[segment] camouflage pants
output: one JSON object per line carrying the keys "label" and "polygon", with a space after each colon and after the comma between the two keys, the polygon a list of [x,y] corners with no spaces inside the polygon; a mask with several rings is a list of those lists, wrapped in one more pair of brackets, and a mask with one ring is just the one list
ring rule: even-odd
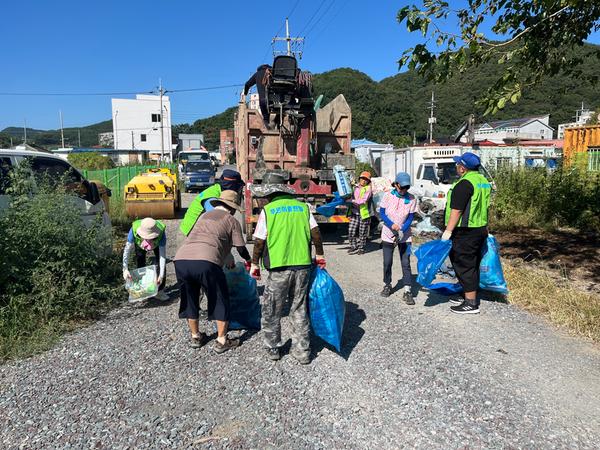
{"label": "camouflage pants", "polygon": [[261,325],[265,342],[268,348],[276,348],[281,346],[281,321],[284,305],[292,298],[289,314],[292,331],[292,346],[291,351],[294,356],[302,357],[310,353],[309,322],[307,306],[307,301],[310,277],[310,268],[295,270],[270,271],[266,283],[262,303],[262,316]]}

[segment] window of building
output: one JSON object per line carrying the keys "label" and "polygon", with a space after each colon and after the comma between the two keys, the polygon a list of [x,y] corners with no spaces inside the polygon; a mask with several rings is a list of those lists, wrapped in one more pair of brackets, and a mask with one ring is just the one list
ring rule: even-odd
{"label": "window of building", "polygon": [[147,140],[147,135],[145,134],[141,134],[140,137],[141,142],[146,142]]}
{"label": "window of building", "polygon": [[155,113],[151,114],[151,119],[153,123],[160,123],[161,121],[161,114],[153,114]]}
{"label": "window of building", "polygon": [[588,169],[589,171],[600,172],[600,149],[591,149],[593,150],[588,150]]}
{"label": "window of building", "polygon": [[511,162],[512,158],[508,157],[497,157],[496,160],[496,167],[498,170],[511,167]]}

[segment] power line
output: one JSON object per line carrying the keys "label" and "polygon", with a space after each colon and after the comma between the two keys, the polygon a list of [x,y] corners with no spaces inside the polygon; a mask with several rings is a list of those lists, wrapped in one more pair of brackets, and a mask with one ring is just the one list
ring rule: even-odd
{"label": "power line", "polygon": [[326,0],[323,0],[320,4],[316,11],[313,14],[305,25],[303,29],[299,32],[299,35],[302,35],[304,31],[312,21],[317,14],[321,9],[326,2]]}
{"label": "power line", "polygon": [[[313,37],[312,42],[313,42],[319,37],[323,34],[323,32],[329,28],[329,25],[331,25],[337,17],[345,8],[349,1],[350,0],[346,0],[341,6],[334,14],[324,27],[322,27],[320,31]],[[310,39],[309,42],[310,44]]]}
{"label": "power line", "polygon": [[308,30],[305,34],[305,36],[310,34],[310,33],[327,14],[333,5],[335,4],[336,0],[332,0],[329,4],[329,5],[318,18]]}
{"label": "power line", "polygon": [[[289,19],[295,11],[300,1],[301,0],[296,0],[295,4],[285,18]],[[270,50],[274,49],[273,48],[273,42],[271,42],[270,47],[267,47],[267,49],[263,55],[262,59],[261,57],[261,62],[264,61],[267,56]],[[277,38],[279,34],[282,30],[284,26],[285,22],[282,22],[274,37]]]}

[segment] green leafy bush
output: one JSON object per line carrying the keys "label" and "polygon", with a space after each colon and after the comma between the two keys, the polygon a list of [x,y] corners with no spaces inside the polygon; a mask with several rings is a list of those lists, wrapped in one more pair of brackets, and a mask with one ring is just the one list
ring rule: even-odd
{"label": "green leafy bush", "polygon": [[114,163],[108,156],[104,156],[97,152],[93,152],[89,153],[73,153],[68,156],[69,162],[79,169],[82,170],[89,170],[108,169],[116,167]]}
{"label": "green leafy bush", "polygon": [[11,175],[11,206],[0,214],[0,336],[0,360],[23,356],[46,349],[54,343],[60,333],[84,321],[96,318],[123,295],[119,285],[118,257],[107,251],[111,231],[102,226],[100,218],[94,223],[85,225],[77,205],[77,198],[56,187],[56,183],[37,186],[35,196],[31,191],[31,179],[18,168]]}
{"label": "green leafy bush", "polygon": [[497,228],[535,227],[550,229],[562,226],[568,226],[587,231],[600,232],[600,178],[597,174],[573,168],[562,168],[552,172],[541,169],[514,168],[516,169],[499,171],[494,176],[497,188],[492,204],[492,225]]}

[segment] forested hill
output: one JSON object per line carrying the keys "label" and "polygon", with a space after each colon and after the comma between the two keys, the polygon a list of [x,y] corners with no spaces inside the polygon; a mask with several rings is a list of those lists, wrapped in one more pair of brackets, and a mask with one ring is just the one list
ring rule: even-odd
{"label": "forested hill", "polygon": [[[90,147],[98,144],[98,133],[108,132],[112,132],[112,120],[105,121],[79,128],[64,128],[65,146],[78,146],[79,142],[79,132],[81,139],[81,145],[84,147]],[[39,130],[27,128],[27,141],[37,145],[48,148],[58,148],[61,144],[61,139],[60,130]],[[13,137],[13,143],[17,144],[22,142],[24,132],[23,128],[13,127],[8,127],[0,132],[0,148],[8,147],[10,144],[10,138]]]}
{"label": "forested hill", "polygon": [[[541,114],[550,114],[551,125],[555,128],[560,123],[572,121],[576,111],[584,101],[585,106],[595,110],[600,106],[600,85],[593,85],[565,75],[542,80],[541,84],[526,90],[522,98],[516,105],[510,104],[497,114],[483,118],[481,109],[476,107],[475,101],[492,83],[498,68],[494,63],[461,74],[445,84],[435,86],[425,81],[414,72],[408,71],[377,82],[362,72],[349,68],[342,68],[314,75],[314,95],[324,94],[324,104],[340,93],[344,94],[352,109],[352,134],[354,138],[364,138],[383,143],[397,143],[412,142],[412,136],[415,131],[418,140],[424,140],[428,124],[429,106],[432,89],[435,93],[437,123],[433,135],[447,137],[453,135],[469,114],[475,113],[477,121],[523,117]],[[185,132],[203,132],[209,148],[217,148],[219,139],[218,128],[232,127],[235,108],[230,108],[222,113],[181,127]],[[588,59],[583,68],[586,73],[597,73],[600,69],[600,60]],[[587,44],[580,52],[586,52]]]}

